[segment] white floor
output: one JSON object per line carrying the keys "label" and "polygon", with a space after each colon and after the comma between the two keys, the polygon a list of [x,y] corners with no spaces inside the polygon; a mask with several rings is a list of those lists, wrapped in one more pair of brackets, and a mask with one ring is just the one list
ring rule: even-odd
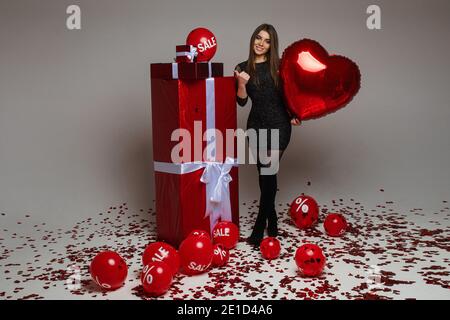
{"label": "white floor", "polygon": [[[257,200],[241,201],[241,240],[232,252],[229,264],[225,267],[214,269],[203,275],[191,277],[178,275],[169,291],[159,299],[385,299],[450,299],[450,205],[445,199],[427,208],[409,208],[407,204],[400,204],[389,201],[376,201],[383,198],[382,190],[373,196],[373,205],[364,204],[355,199],[337,199],[321,204],[321,214],[319,224],[311,230],[301,231],[292,224],[287,213],[288,203],[279,204],[282,253],[279,258],[271,262],[267,261],[242,240],[249,234],[258,206]],[[139,280],[141,254],[147,243],[155,240],[154,213],[152,209],[131,208],[124,202],[102,212],[93,214],[91,218],[60,228],[49,227],[53,221],[34,221],[32,214],[13,217],[6,212],[1,213],[0,256],[0,299],[149,299],[143,295]],[[89,262],[98,251],[105,249],[115,250],[125,258],[130,269],[125,286],[113,292],[100,291],[91,281],[88,272]],[[297,272],[294,260],[294,254],[297,247],[307,242],[320,244],[327,258],[327,267],[320,278],[302,278]],[[352,226],[343,238],[331,238],[324,234],[322,223],[327,212],[342,212]],[[77,273],[82,281],[77,287]]]}

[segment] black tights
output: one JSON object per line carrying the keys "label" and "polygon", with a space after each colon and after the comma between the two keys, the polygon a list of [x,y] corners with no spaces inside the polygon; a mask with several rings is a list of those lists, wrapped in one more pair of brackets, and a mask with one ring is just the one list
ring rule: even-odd
{"label": "black tights", "polygon": [[[251,243],[258,244],[263,237],[267,221],[268,223],[268,230],[269,236],[273,236],[276,237],[278,233],[277,220],[277,216],[275,208],[275,201],[277,190],[277,175],[279,162],[285,150],[268,150],[268,156],[273,157],[272,161],[266,162],[261,162],[258,156],[257,167],[259,176],[260,196],[260,202],[258,215],[251,235],[249,239]],[[273,162],[278,162],[278,164]]]}

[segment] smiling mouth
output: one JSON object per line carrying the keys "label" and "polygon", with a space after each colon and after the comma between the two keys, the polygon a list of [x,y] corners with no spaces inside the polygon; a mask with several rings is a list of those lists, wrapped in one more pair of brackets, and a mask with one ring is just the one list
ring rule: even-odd
{"label": "smiling mouth", "polygon": [[259,51],[263,51],[264,49],[260,47],[256,47],[257,50]]}

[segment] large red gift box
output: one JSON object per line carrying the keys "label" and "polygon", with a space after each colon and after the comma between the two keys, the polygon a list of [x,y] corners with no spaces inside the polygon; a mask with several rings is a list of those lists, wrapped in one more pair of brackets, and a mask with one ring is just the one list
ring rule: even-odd
{"label": "large red gift box", "polygon": [[[223,77],[223,65],[206,63],[151,64],[151,87],[154,167],[155,171],[156,217],[158,240],[167,242],[177,247],[192,230],[201,229],[211,233],[213,228],[218,221],[231,221],[239,226],[238,177],[236,136],[232,138],[234,146],[227,145],[226,129],[236,129],[237,123],[236,115],[235,82],[234,77]],[[190,133],[192,143],[190,148],[192,157],[191,161],[172,162],[171,156],[173,149],[184,139],[172,139],[172,134],[177,128]],[[203,136],[207,129],[217,129],[215,139],[204,141]],[[216,152],[210,152],[206,159],[203,155],[206,145]],[[216,135],[220,132],[223,136],[223,143],[219,143]],[[207,75],[203,74],[205,64],[207,68]],[[200,142],[195,146],[194,139]]]}

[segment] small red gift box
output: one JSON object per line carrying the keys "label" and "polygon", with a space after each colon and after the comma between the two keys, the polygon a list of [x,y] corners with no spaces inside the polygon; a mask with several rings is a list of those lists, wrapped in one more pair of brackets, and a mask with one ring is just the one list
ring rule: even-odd
{"label": "small red gift box", "polygon": [[176,46],[176,62],[194,62],[197,54],[197,49],[195,46],[191,45],[180,45]]}
{"label": "small red gift box", "polygon": [[[193,229],[201,229],[211,233],[213,228],[218,221],[231,221],[239,226],[238,177],[236,137],[232,138],[234,145],[232,149],[227,144],[226,129],[236,129],[237,123],[236,115],[235,82],[234,77],[217,77],[204,79],[202,74],[199,78],[188,80],[180,75],[181,66],[187,63],[177,63],[179,79],[171,77],[173,64],[151,64],[151,87],[153,138],[153,151],[156,193],[156,216],[158,240],[165,241],[177,247]],[[172,134],[177,128],[191,133],[192,140],[201,138],[201,144],[192,143],[190,150],[193,161],[174,163],[171,156],[175,146],[179,145],[181,141],[172,141]],[[202,137],[208,129],[215,129],[223,135],[223,145],[218,144],[218,139],[214,140],[212,158],[205,159],[202,154],[207,145],[211,148],[211,141],[203,141]],[[193,66],[205,65],[200,63],[188,63]],[[196,150],[199,145],[201,150]]]}

